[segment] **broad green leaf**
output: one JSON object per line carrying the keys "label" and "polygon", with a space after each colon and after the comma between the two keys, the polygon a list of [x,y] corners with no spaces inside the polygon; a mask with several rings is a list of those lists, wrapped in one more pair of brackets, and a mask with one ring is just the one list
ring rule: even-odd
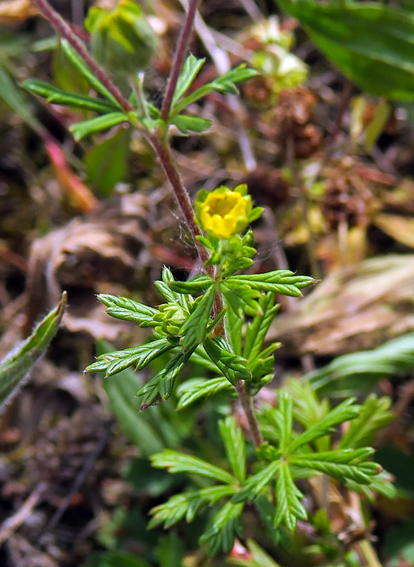
{"label": "broad green leaf", "polygon": [[228,309],[225,315],[225,324],[227,336],[229,343],[236,355],[242,356],[242,341],[243,319],[238,316],[232,309]]}
{"label": "broad green leaf", "polygon": [[398,100],[414,100],[414,17],[412,13],[378,2],[359,3],[350,1],[343,4],[322,4],[307,0],[277,0],[278,5],[289,14],[299,20],[319,49],[340,68],[343,73],[358,84],[363,90],[372,94]]}
{"label": "broad green leaf", "polygon": [[174,110],[174,106],[183,95],[184,95],[191,85],[201,69],[206,59],[197,59],[194,55],[190,54],[184,63],[182,70],[178,79],[173,98],[172,103],[172,110]]}
{"label": "broad green leaf", "polygon": [[115,296],[108,294],[99,294],[97,299],[107,307],[107,313],[113,317],[124,320],[138,323],[140,327],[153,327],[158,324],[153,321],[153,317],[158,311],[158,310],[125,297],[119,296]]}
{"label": "broad green leaf", "polygon": [[244,482],[246,475],[246,466],[245,441],[243,433],[240,427],[237,427],[235,419],[229,416],[224,420],[219,421],[219,431],[224,444],[227,456],[235,476],[240,482]]}
{"label": "broad green leaf", "polygon": [[122,123],[128,122],[128,116],[122,112],[111,112],[106,114],[84,121],[71,125],[68,129],[73,133],[75,140],[78,141],[88,136],[108,129]]}
{"label": "broad green leaf", "polygon": [[174,117],[170,120],[170,124],[175,125],[182,134],[186,135],[190,132],[202,133],[208,129],[212,126],[213,122],[212,120],[199,117],[195,116],[181,114]]}
{"label": "broad green leaf", "polygon": [[194,491],[189,491],[173,496],[166,502],[153,508],[149,513],[153,516],[148,525],[149,530],[150,529],[164,523],[164,528],[168,528],[175,524],[182,519],[185,518],[187,522],[192,522],[203,507],[214,504],[225,497],[232,496],[236,490],[235,486],[227,485],[218,485]]}
{"label": "broad green leaf", "polygon": [[212,339],[206,338],[204,341],[203,345],[207,354],[234,387],[237,383],[237,379],[245,380],[251,378],[251,373],[246,367],[246,360],[231,352],[228,345],[225,340],[220,337],[216,337]]}
{"label": "broad green leaf", "polygon": [[161,453],[157,453],[151,457],[152,464],[156,468],[166,468],[171,474],[180,473],[195,474],[211,478],[229,485],[236,485],[237,481],[230,473],[199,458],[172,450],[166,450]]}
{"label": "broad green leaf", "polygon": [[83,567],[152,567],[148,562],[134,554],[122,551],[106,551],[105,553],[93,554],[89,557]]}
{"label": "broad green leaf", "polygon": [[102,141],[95,145],[86,155],[84,159],[87,173],[87,180],[102,196],[106,197],[110,196],[114,187],[118,182],[123,180],[128,170],[127,161],[129,150],[130,133],[128,128],[120,128],[114,135],[107,137]]}
{"label": "broad green leaf", "polygon": [[300,501],[304,496],[296,486],[293,479],[287,462],[281,462],[278,470],[278,474],[276,484],[276,512],[273,525],[277,526],[283,522],[289,530],[293,531],[295,530],[298,519],[307,520],[307,513]]}
{"label": "broad green leaf", "polygon": [[268,293],[259,300],[259,306],[261,311],[260,315],[256,315],[252,322],[247,325],[245,336],[245,344],[243,354],[244,357],[249,360],[256,358],[259,354],[270,326],[279,309],[279,305],[274,305],[274,297],[272,293]]}
{"label": "broad green leaf", "polygon": [[184,336],[183,347],[185,349],[199,344],[204,340],[208,326],[211,321],[211,312],[213,305],[215,294],[215,287],[211,286],[205,293],[195,310],[181,328],[181,332]]}
{"label": "broad green leaf", "polygon": [[91,87],[97,92],[113,103],[117,108],[121,108],[119,104],[113,96],[99,80],[80,56],[68,42],[64,39],[61,40],[61,45],[64,52],[73,65],[86,80]]}
{"label": "broad green leaf", "polygon": [[301,296],[301,289],[314,283],[314,279],[306,276],[297,276],[288,270],[277,270],[260,274],[238,275],[228,277],[225,281],[228,286],[234,285],[237,286],[248,286],[252,289],[277,293],[284,295],[297,297]]}
{"label": "broad green leaf", "polygon": [[353,405],[355,399],[351,398],[340,404],[318,422],[311,426],[298,436],[289,446],[289,452],[292,453],[300,447],[314,441],[319,438],[329,434],[335,431],[334,427],[339,424],[349,420],[354,419],[359,415],[360,407]]}
{"label": "broad green leaf", "polygon": [[226,553],[230,552],[233,547],[236,534],[241,536],[241,516],[244,504],[243,503],[235,504],[231,502],[227,502],[220,511],[216,514],[206,530],[200,539],[200,543],[208,543],[208,547],[207,551],[209,555],[216,555],[221,549]]}
{"label": "broad green leaf", "polygon": [[[145,456],[149,456],[155,452],[161,451],[165,448],[165,444],[162,438],[151,423],[157,417],[149,412],[140,413],[140,406],[139,401],[135,395],[138,382],[138,378],[137,374],[129,370],[123,370],[117,377],[105,378],[102,379],[102,385],[108,397],[111,408],[121,427],[127,436],[134,444],[138,446]],[[97,348],[98,354],[107,354],[112,346],[103,341],[98,343]]]}
{"label": "broad green leaf", "polygon": [[[266,529],[269,536],[273,544],[278,545],[280,541],[280,530],[275,527],[273,522],[275,515],[275,507],[273,503],[271,503],[267,497],[262,495],[257,496],[253,503],[255,507],[258,512],[262,523]],[[258,566],[256,567],[262,567],[262,565]]]}
{"label": "broad green leaf", "polygon": [[58,306],[47,315],[35,328],[30,336],[15,347],[0,363],[0,410],[4,407],[7,402],[18,392],[18,390],[29,377],[29,372],[37,360],[43,355],[57,331],[65,309],[67,298],[65,291]]}
{"label": "broad green leaf", "polygon": [[365,401],[361,408],[359,416],[351,422],[346,432],[342,437],[338,446],[339,449],[352,448],[357,448],[372,442],[377,430],[383,427],[391,422],[393,418],[393,413],[389,410],[391,406],[391,399],[387,397],[378,398],[375,394],[371,394]]}
{"label": "broad green leaf", "polygon": [[167,339],[161,339],[133,347],[117,351],[113,351],[99,355],[96,362],[89,365],[85,370],[89,372],[96,372],[105,371],[107,377],[111,376],[120,372],[135,364],[136,370],[140,370],[147,366],[150,362],[154,360],[163,354],[175,348]]}
{"label": "broad green leaf", "polygon": [[234,389],[226,378],[219,377],[210,379],[196,378],[185,381],[180,387],[178,391],[179,401],[177,405],[177,409],[182,409],[203,398],[214,395],[220,392],[233,393]]}
{"label": "broad green leaf", "polygon": [[91,97],[86,95],[76,94],[55,87],[44,81],[33,79],[28,79],[22,82],[22,87],[31,92],[37,95],[46,98],[47,102],[61,105],[104,113],[118,111],[118,107],[105,100]]}

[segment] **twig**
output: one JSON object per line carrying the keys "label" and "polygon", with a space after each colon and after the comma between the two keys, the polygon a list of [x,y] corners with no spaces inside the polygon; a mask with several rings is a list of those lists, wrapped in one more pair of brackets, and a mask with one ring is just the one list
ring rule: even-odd
{"label": "twig", "polygon": [[171,106],[175,90],[185,57],[186,57],[192,33],[198,0],[190,0],[188,7],[185,23],[179,39],[177,48],[175,52],[174,59],[170,75],[168,81],[166,93],[163,102],[160,115],[162,120],[167,120],[169,116]]}
{"label": "twig", "polygon": [[133,111],[133,107],[126,99],[118,88],[111,80],[103,69],[93,58],[88,51],[83,43],[73,31],[69,25],[60,15],[56,10],[54,10],[47,0],[32,0],[32,2],[38,9],[41,13],[48,21],[59,35],[66,39],[69,43],[76,51],[90,68],[99,80],[113,96],[125,112]]}
{"label": "twig", "polygon": [[31,514],[41,499],[43,494],[48,486],[46,482],[40,482],[15,514],[8,518],[0,527],[0,545],[9,539],[14,532],[22,525]]}

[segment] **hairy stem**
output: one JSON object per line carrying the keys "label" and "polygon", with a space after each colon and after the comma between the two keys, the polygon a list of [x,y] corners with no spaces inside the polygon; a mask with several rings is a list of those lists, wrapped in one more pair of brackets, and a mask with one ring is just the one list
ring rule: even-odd
{"label": "hairy stem", "polygon": [[82,58],[100,81],[107,89],[117,101],[124,111],[128,112],[134,109],[133,108],[100,65],[95,61],[88,51],[83,43],[73,31],[66,21],[60,15],[56,10],[54,10],[47,0],[32,0],[32,3],[37,7],[40,12],[48,21],[59,35],[67,40],[70,44]]}
{"label": "hairy stem", "polygon": [[161,119],[166,120],[168,119],[174,94],[178,79],[188,50],[194,23],[194,22],[198,0],[190,0],[185,23],[181,33],[175,53],[166,91],[161,110]]}

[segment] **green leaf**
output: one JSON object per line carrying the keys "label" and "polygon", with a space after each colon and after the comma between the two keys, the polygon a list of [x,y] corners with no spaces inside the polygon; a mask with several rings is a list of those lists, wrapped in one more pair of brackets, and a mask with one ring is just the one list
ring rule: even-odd
{"label": "green leaf", "polygon": [[172,392],[175,380],[177,376],[194,351],[194,348],[184,351],[178,352],[167,364],[164,368],[153,377],[146,385],[139,389],[136,395],[140,400],[142,410],[146,409],[153,404],[169,398]]}
{"label": "green leaf", "polygon": [[323,368],[307,374],[305,378],[310,380],[312,387],[317,391],[318,395],[327,395],[339,397],[345,397],[353,393],[359,393],[363,390],[371,390],[380,379],[400,373],[408,373],[414,371],[414,333],[409,333],[386,343],[376,349],[340,356],[333,360],[330,364]]}
{"label": "green leaf", "polygon": [[206,59],[197,59],[194,55],[190,54],[185,61],[182,70],[178,79],[173,98],[172,103],[172,110],[174,110],[174,106],[183,95],[184,95],[191,85],[201,69]]}
{"label": "green leaf", "polygon": [[235,419],[229,416],[224,420],[219,421],[219,431],[224,444],[227,456],[235,476],[240,482],[244,482],[246,475],[246,466],[245,443],[244,435],[240,427],[237,427]]}
{"label": "green leaf", "polygon": [[278,471],[278,475],[276,485],[276,512],[273,525],[277,526],[284,523],[289,530],[294,531],[297,523],[297,519],[306,520],[307,516],[306,510],[300,501],[304,496],[295,485],[287,462],[281,462]]}
{"label": "green leaf", "polygon": [[274,305],[274,297],[272,293],[268,293],[259,300],[259,306],[261,313],[254,318],[252,322],[247,325],[245,336],[245,343],[243,355],[246,359],[251,360],[257,357],[259,354],[270,326],[279,309],[279,305]]}
{"label": "green leaf", "polygon": [[84,159],[87,173],[87,180],[102,196],[106,197],[110,196],[115,185],[120,181],[124,179],[128,171],[127,162],[129,151],[130,131],[126,128],[120,128],[114,135],[107,137],[92,148],[86,155]]}
{"label": "green leaf", "polygon": [[180,387],[178,391],[179,401],[177,405],[177,409],[181,409],[188,406],[202,398],[211,396],[221,392],[235,392],[228,380],[225,378],[220,377],[211,379],[197,378],[185,381]]}
{"label": "green leaf", "polygon": [[90,555],[83,567],[151,567],[149,563],[133,554],[121,551],[108,551],[104,553],[94,554]]}
{"label": "green leaf", "polygon": [[[264,496],[260,495],[254,499],[254,505],[258,512],[261,520],[267,531],[273,544],[278,545],[280,541],[280,530],[275,528],[273,521],[275,514],[275,506]],[[261,564],[256,567],[262,567],[262,564]]]}
{"label": "green leaf", "polygon": [[344,4],[321,4],[307,0],[276,0],[279,6],[302,23],[310,37],[323,53],[339,67],[344,74],[359,85],[363,90],[372,94],[398,100],[414,100],[414,18],[413,14],[379,2],[366,3],[348,2]]}
{"label": "green leaf", "polygon": [[0,98],[23,120],[36,132],[41,132],[42,126],[39,121],[35,118],[31,104],[27,99],[24,92],[20,89],[18,87],[14,80],[10,76],[1,63],[0,64]]}
{"label": "green leaf", "polygon": [[246,81],[258,74],[256,70],[248,68],[243,64],[239,65],[239,66],[211,82],[204,85],[183,99],[174,106],[174,115],[178,115],[183,110],[191,104],[202,98],[212,92],[229,93],[238,93],[237,87],[235,85]]}
{"label": "green leaf", "polygon": [[289,448],[290,454],[300,447],[314,441],[319,438],[334,432],[334,426],[344,422],[355,418],[359,415],[360,407],[353,405],[355,399],[351,398],[344,401],[319,421],[310,427],[302,433],[290,444]]}
{"label": "green leaf", "polygon": [[95,372],[106,371],[106,376],[108,377],[118,373],[132,365],[136,365],[136,370],[140,370],[147,366],[149,363],[163,354],[175,348],[167,339],[160,339],[135,347],[128,348],[123,350],[110,352],[99,355],[96,362],[89,365],[86,369],[87,372]]}
{"label": "green leaf", "polygon": [[158,324],[153,321],[153,317],[159,310],[137,302],[129,298],[107,294],[99,294],[98,297],[99,301],[108,307],[107,313],[113,317],[124,320],[138,323],[140,327],[153,327]]}
{"label": "green leaf", "polygon": [[278,394],[278,409],[274,411],[275,420],[277,424],[279,437],[279,449],[283,452],[285,452],[289,445],[291,440],[293,423],[293,400],[289,393],[284,390],[280,390]]}
{"label": "green leaf", "polygon": [[175,283],[179,284],[188,282],[175,282],[172,272],[168,268],[164,267],[162,273],[162,281],[156,281],[155,285],[163,297],[169,302],[175,302],[179,304],[184,310],[189,311],[190,305],[193,301],[192,297],[188,298],[184,296],[182,293],[178,293],[171,288]]}
{"label": "green leaf", "polygon": [[234,540],[236,535],[241,535],[241,528],[240,519],[243,508],[243,503],[235,504],[231,502],[227,502],[219,512],[214,517],[208,528],[200,538],[200,543],[208,543],[207,553],[212,556],[218,553],[221,549],[226,553],[230,552],[234,545]]}
{"label": "green leaf", "polygon": [[273,479],[280,466],[281,462],[280,460],[275,460],[259,472],[254,475],[248,477],[243,486],[242,490],[233,497],[232,501],[236,503],[243,502],[247,500],[254,501]]}
{"label": "green leaf", "polygon": [[297,297],[301,296],[301,289],[314,283],[314,279],[306,276],[297,276],[288,270],[277,270],[260,274],[238,275],[228,277],[225,281],[228,286],[248,286],[252,289],[271,292],[285,295]]}
{"label": "green leaf", "polygon": [[208,129],[212,126],[213,122],[212,120],[194,116],[180,114],[170,119],[170,124],[174,124],[182,134],[186,135],[192,132],[202,133]]}
{"label": "green leaf", "polygon": [[175,524],[182,519],[185,518],[187,522],[192,522],[203,507],[214,504],[224,497],[233,495],[236,489],[234,486],[226,485],[221,485],[204,488],[194,491],[189,491],[173,496],[166,502],[151,509],[150,513],[153,516],[148,525],[149,530],[150,529],[164,523],[164,528],[168,528]]}
{"label": "green leaf", "polygon": [[243,320],[231,309],[227,309],[225,316],[225,324],[227,336],[229,343],[235,354],[242,356],[242,340]]}
{"label": "green leaf", "polygon": [[5,404],[18,392],[18,390],[29,377],[29,372],[35,363],[45,352],[57,331],[63,315],[66,306],[67,298],[66,292],[64,292],[60,302],[57,307],[50,312],[35,328],[30,336],[15,347],[0,363],[0,409],[4,408]]}
{"label": "green leaf", "polygon": [[61,45],[64,52],[73,65],[86,80],[91,87],[97,92],[113,103],[117,108],[121,108],[119,104],[113,96],[99,80],[80,56],[65,38],[61,40]]}
{"label": "green leaf", "polygon": [[78,141],[89,135],[103,131],[122,123],[128,122],[128,116],[122,112],[111,112],[106,114],[84,121],[71,125],[69,129],[73,134],[76,141]]}
{"label": "green leaf", "polygon": [[230,348],[224,339],[220,337],[216,337],[212,339],[206,338],[203,344],[207,354],[234,387],[237,383],[237,379],[245,380],[251,377],[251,373],[246,367],[246,360],[236,355],[229,350]]}
{"label": "green leaf", "polygon": [[391,422],[393,418],[393,414],[389,409],[392,403],[389,397],[378,398],[375,394],[371,394],[365,401],[361,408],[359,416],[351,422],[346,432],[341,439],[338,448],[340,449],[361,447],[373,441],[376,431],[380,429]]}
{"label": "green leaf", "polygon": [[183,347],[184,349],[198,345],[204,340],[207,330],[208,325],[211,321],[211,312],[215,295],[215,287],[211,286],[205,293],[195,310],[181,328],[181,332],[184,336]]}
{"label": "green leaf", "polygon": [[184,282],[178,281],[172,281],[168,284],[170,289],[176,292],[183,294],[189,294],[198,293],[207,289],[214,285],[215,281],[214,279],[207,275],[199,274],[194,277]]}
{"label": "green leaf", "polygon": [[230,473],[199,458],[172,450],[166,450],[161,453],[157,453],[151,457],[152,464],[156,468],[166,468],[171,474],[180,473],[195,474],[215,479],[217,481],[232,485],[237,485],[237,481]]}
{"label": "green leaf", "polygon": [[86,95],[76,94],[55,87],[44,81],[33,79],[28,79],[22,82],[22,87],[31,92],[37,95],[46,98],[47,102],[61,105],[104,113],[118,111],[118,106],[115,105],[105,100],[91,97]]}
{"label": "green leaf", "polygon": [[220,284],[220,289],[224,296],[227,305],[240,319],[244,319],[245,314],[252,316],[259,314],[259,305],[257,300],[260,296],[260,292],[256,290],[251,289],[246,285],[235,285],[227,280],[226,280]]}
{"label": "green leaf", "polygon": [[337,462],[341,457],[335,457],[336,450],[330,452],[310,454],[298,454],[294,455],[289,458],[289,463],[301,468],[318,471],[326,474],[342,482],[346,482],[348,480],[353,481],[359,484],[370,484],[372,477],[380,473],[382,469],[377,463],[369,462],[364,462],[357,464],[344,464]]}
{"label": "green leaf", "polygon": [[[124,370],[118,375],[116,379],[102,379],[102,385],[108,397],[111,408],[121,427],[127,436],[134,444],[138,446],[144,455],[148,457],[155,452],[164,450],[165,444],[153,424],[154,419],[156,420],[158,416],[152,415],[148,412],[140,413],[140,405],[138,400],[135,395],[138,379],[137,374],[129,370]],[[98,354],[103,354],[108,352],[111,348],[108,342],[102,341],[97,344]]]}

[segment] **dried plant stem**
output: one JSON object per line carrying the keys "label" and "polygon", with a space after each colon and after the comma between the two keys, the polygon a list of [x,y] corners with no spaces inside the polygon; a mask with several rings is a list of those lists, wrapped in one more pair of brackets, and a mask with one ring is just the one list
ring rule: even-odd
{"label": "dried plant stem", "polygon": [[32,3],[37,7],[39,11],[48,21],[59,35],[67,40],[90,68],[99,80],[107,89],[117,101],[124,111],[128,112],[134,110],[130,103],[126,99],[116,85],[112,81],[104,70],[93,58],[88,51],[83,43],[73,31],[66,21],[60,15],[56,10],[54,10],[47,0],[32,0]]}
{"label": "dried plant stem", "polygon": [[174,59],[170,75],[168,81],[166,93],[163,102],[161,110],[161,117],[164,121],[168,119],[174,94],[178,79],[188,50],[193,28],[196,12],[198,0],[190,0],[188,7],[187,16],[179,39],[177,48],[175,52]]}

